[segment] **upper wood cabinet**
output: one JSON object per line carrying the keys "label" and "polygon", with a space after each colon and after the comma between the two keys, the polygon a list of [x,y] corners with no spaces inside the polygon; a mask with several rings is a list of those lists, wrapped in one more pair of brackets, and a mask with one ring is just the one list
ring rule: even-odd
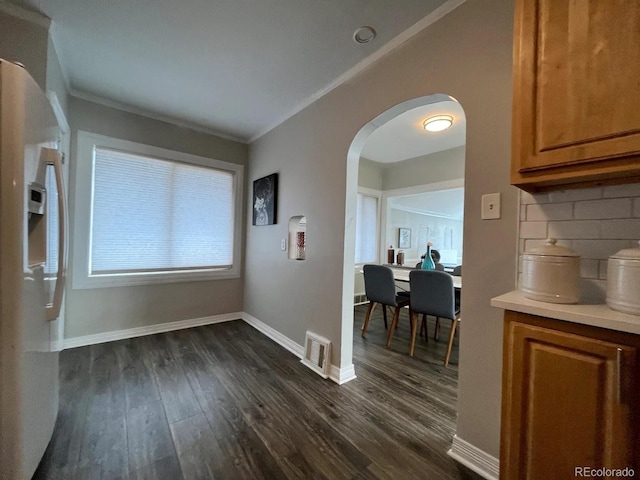
{"label": "upper wood cabinet", "polygon": [[640,2],[636,0],[580,0],[570,1],[548,0],[516,0],[514,52],[514,87],[511,183],[525,190],[536,191],[601,184],[640,182]]}

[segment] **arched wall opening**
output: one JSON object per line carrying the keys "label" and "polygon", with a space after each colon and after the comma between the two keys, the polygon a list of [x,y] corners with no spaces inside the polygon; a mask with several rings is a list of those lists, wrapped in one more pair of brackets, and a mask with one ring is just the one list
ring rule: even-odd
{"label": "arched wall opening", "polygon": [[[439,93],[420,97],[398,104],[379,115],[363,126],[355,136],[348,151],[347,160],[345,225],[342,306],[342,324],[341,365],[352,365],[353,355],[354,301],[354,288],[356,281],[354,274],[354,261],[356,250],[356,223],[357,199],[359,188],[358,176],[360,159],[364,148],[372,134],[378,129],[404,113],[429,105],[453,101],[461,108],[456,99],[448,95]],[[380,242],[377,246],[378,253],[377,258],[378,263],[386,263],[386,257],[384,241],[388,238],[381,231],[379,235]],[[439,187],[435,183],[425,186],[425,191],[447,186],[458,186],[458,179],[445,182],[437,182]],[[384,225],[387,207],[386,202],[387,198],[383,192],[382,202],[378,207],[382,213],[382,221]],[[343,377],[343,383],[355,377],[355,372],[351,372],[351,376]],[[464,111],[460,108],[461,116],[458,120],[465,120]],[[411,188],[406,191],[418,191],[421,189]],[[465,176],[463,172],[459,181]]]}

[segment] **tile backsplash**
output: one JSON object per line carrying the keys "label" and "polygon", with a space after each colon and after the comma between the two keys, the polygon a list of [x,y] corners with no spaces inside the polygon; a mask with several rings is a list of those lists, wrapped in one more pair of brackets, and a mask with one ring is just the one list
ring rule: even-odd
{"label": "tile backsplash", "polygon": [[581,303],[605,303],[607,263],[608,257],[622,249],[637,246],[640,239],[640,184],[625,185],[561,191],[539,194],[520,193],[519,264],[519,285],[522,271],[522,253],[532,248],[544,244],[545,238],[557,238],[558,244],[570,247],[581,256],[581,268],[582,286]]}

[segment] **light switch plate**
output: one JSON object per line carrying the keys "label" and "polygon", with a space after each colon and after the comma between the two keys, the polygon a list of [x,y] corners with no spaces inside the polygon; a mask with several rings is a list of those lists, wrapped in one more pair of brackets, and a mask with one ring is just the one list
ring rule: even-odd
{"label": "light switch plate", "polygon": [[492,194],[486,194],[482,196],[481,207],[481,219],[499,219],[501,216],[501,193],[494,193]]}
{"label": "light switch plate", "polygon": [[281,242],[280,247],[282,251],[286,251],[286,239],[281,239]]}

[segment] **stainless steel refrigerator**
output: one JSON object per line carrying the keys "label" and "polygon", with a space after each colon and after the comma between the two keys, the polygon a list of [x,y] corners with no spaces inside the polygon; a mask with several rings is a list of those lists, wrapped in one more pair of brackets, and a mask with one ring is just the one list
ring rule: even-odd
{"label": "stainless steel refrigerator", "polygon": [[0,59],[0,478],[15,480],[31,478],[51,438],[58,409],[58,354],[54,339],[56,322],[62,305],[66,262],[66,210],[60,157],[57,150],[59,131],[57,121],[47,97],[22,66]]}

